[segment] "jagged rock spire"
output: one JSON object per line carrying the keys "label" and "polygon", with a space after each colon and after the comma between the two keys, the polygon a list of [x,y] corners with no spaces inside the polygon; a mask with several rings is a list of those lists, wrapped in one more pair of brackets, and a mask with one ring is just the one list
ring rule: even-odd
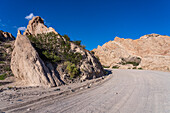
{"label": "jagged rock spire", "polygon": [[13,40],[15,40],[15,38],[11,33],[2,31],[1,29],[0,31],[0,41]]}
{"label": "jagged rock spire", "polygon": [[35,17],[33,17],[31,21],[30,19],[28,26],[27,24],[27,28],[23,34],[26,35],[35,35],[44,33],[53,32],[57,34],[58,34],[54,29],[50,27],[48,29],[46,25],[44,25],[44,21],[41,17],[37,16]]}

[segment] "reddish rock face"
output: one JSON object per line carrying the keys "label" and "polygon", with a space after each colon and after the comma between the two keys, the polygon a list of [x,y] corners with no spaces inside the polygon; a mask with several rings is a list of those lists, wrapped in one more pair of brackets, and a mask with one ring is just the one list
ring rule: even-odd
{"label": "reddish rock face", "polygon": [[[126,58],[136,56],[140,58],[141,58],[141,63],[138,65],[144,69],[149,69],[158,70],[169,71],[170,69],[170,37],[157,34],[148,34],[150,35],[145,35],[141,37],[142,38],[136,40],[119,38],[120,37],[115,37],[115,39],[114,41],[110,41],[106,43],[102,46],[98,47],[99,48],[92,50],[94,51],[96,56],[98,56],[102,64],[103,65],[107,66],[111,66],[120,64],[121,60],[121,58]],[[129,68],[129,66],[123,65],[119,65],[120,67],[125,68]]]}

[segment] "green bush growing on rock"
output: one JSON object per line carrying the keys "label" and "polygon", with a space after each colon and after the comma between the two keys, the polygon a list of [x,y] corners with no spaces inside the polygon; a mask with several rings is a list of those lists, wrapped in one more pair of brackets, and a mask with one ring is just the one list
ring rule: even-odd
{"label": "green bush growing on rock", "polygon": [[4,70],[7,71],[11,71],[11,70],[10,66],[6,66],[8,65],[4,66]]}
{"label": "green bush growing on rock", "polygon": [[81,41],[79,40],[75,41],[73,41],[73,43],[80,46],[81,45]]}
{"label": "green bush growing on rock", "polygon": [[109,72],[105,70],[104,73],[106,75],[110,74],[109,73]]}
{"label": "green bush growing on rock", "polygon": [[60,62],[61,60],[61,58],[53,53],[54,52],[44,51],[42,53],[45,57],[53,62]]}
{"label": "green bush growing on rock", "polygon": [[68,75],[69,74],[71,79],[75,78],[79,75],[80,71],[79,70],[76,66],[76,65],[70,62],[65,62],[64,64],[67,66],[66,69],[68,71]]}
{"label": "green bush growing on rock", "polygon": [[139,64],[140,63],[132,62],[124,62],[126,63],[121,63],[122,65],[131,64],[134,66],[138,66]]}
{"label": "green bush growing on rock", "polygon": [[5,48],[11,48],[11,45],[4,45]]}
{"label": "green bush growing on rock", "polygon": [[121,58],[122,61],[119,63],[123,65],[129,64],[132,64],[134,66],[138,66],[140,64],[141,60],[141,58],[137,57],[133,57],[129,58]]}
{"label": "green bush growing on rock", "polygon": [[142,70],[141,66],[140,68],[137,69]]}
{"label": "green bush growing on rock", "polygon": [[66,34],[62,36],[68,41],[70,41],[70,37],[69,39],[68,34],[67,36]]}
{"label": "green bush growing on rock", "polygon": [[[62,36],[65,37],[66,41],[58,34],[56,34],[52,32],[48,33],[38,34],[37,36],[29,35],[28,37],[34,47],[37,51],[39,55],[44,61],[48,61],[53,63],[57,62],[61,62],[70,61],[72,63],[77,64],[75,65],[79,64],[81,59],[82,59],[82,55],[79,53],[73,53],[75,52],[71,51],[70,42],[70,38],[66,35]],[[76,43],[79,44],[82,42],[80,41]]]}
{"label": "green bush growing on rock", "polygon": [[138,69],[135,67],[131,68],[134,69]]}
{"label": "green bush growing on rock", "polygon": [[5,64],[5,62],[4,61],[0,61],[0,64]]}
{"label": "green bush growing on rock", "polygon": [[72,41],[73,43],[83,48],[84,50],[86,46],[85,45],[81,45],[81,41],[79,40],[75,41]]}
{"label": "green bush growing on rock", "polygon": [[109,66],[106,66],[102,65],[104,69],[105,68],[109,68]]}
{"label": "green bush growing on rock", "polygon": [[7,74],[5,72],[4,74],[0,75],[0,80],[4,80],[7,76]]}
{"label": "green bush growing on rock", "polygon": [[120,67],[118,66],[112,66],[113,69],[118,69]]}

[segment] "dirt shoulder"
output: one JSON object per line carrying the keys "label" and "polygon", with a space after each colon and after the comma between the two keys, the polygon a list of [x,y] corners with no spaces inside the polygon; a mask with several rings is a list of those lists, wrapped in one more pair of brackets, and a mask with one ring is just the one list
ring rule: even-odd
{"label": "dirt shoulder", "polygon": [[109,75],[94,79],[85,81],[84,82],[74,83],[67,85],[56,87],[51,88],[37,87],[12,87],[16,85],[14,83],[3,85],[0,86],[0,110],[3,111],[8,111],[16,108],[21,107],[37,102],[55,97],[59,96],[63,97],[62,96],[66,95],[73,94],[80,91],[85,90],[100,84],[107,80],[110,76],[112,74],[109,74]]}

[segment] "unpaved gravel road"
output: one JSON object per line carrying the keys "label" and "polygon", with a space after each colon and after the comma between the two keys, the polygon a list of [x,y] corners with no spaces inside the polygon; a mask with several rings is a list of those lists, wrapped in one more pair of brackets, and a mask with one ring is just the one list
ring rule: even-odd
{"label": "unpaved gravel road", "polygon": [[28,112],[35,113],[33,112],[40,113],[95,113],[170,113],[170,73],[168,72],[153,71],[137,70],[114,70],[114,72],[107,81],[100,85],[81,91],[77,93],[60,98],[53,98],[48,101],[35,103],[29,106],[14,110],[14,112]]}

